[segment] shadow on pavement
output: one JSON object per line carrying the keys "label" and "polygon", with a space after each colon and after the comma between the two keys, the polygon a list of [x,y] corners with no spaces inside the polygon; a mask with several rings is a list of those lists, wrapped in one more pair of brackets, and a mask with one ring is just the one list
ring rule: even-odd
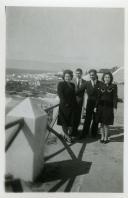
{"label": "shadow on pavement", "polygon": [[121,136],[110,138],[111,143],[112,142],[124,142],[124,136],[123,135],[119,135]]}
{"label": "shadow on pavement", "polygon": [[124,132],[124,128],[121,126],[114,126],[109,128],[110,132],[110,135],[114,135],[121,134]]}
{"label": "shadow on pavement", "polygon": [[[54,162],[46,162],[44,168],[42,172],[39,176],[36,181],[36,184],[38,187],[48,182],[57,181],[56,182],[57,183],[53,182],[55,184],[47,191],[50,192],[56,192],[61,186],[67,182],[64,192],[70,192],[75,180],[77,176],[82,175],[88,174],[92,164],[92,162],[90,162],[82,161],[83,154],[85,150],[86,146],[86,142],[81,143],[81,148],[77,158],[76,156],[70,147],[76,143],[70,144],[68,145],[58,133],[52,129],[49,130],[58,137],[61,141],[64,146],[64,148],[51,155],[46,157],[45,159],[46,161],[52,157],[60,153],[65,149],[66,149],[71,158],[72,159],[60,161]],[[61,181],[58,182],[58,179],[59,180]]]}
{"label": "shadow on pavement", "polygon": [[[123,127],[119,126],[117,127],[110,127],[110,141],[113,142],[123,142],[124,141],[124,137],[123,133],[124,131]],[[111,137],[111,136],[115,136],[116,137]]]}
{"label": "shadow on pavement", "polygon": [[81,174],[87,173],[89,172],[90,164],[90,163],[78,161],[79,160],[73,161],[75,160],[63,160],[65,161],[54,162],[46,163],[44,169],[42,173],[43,173],[38,180],[38,181],[45,182],[56,180],[63,179],[68,179],[78,175],[83,175]]}

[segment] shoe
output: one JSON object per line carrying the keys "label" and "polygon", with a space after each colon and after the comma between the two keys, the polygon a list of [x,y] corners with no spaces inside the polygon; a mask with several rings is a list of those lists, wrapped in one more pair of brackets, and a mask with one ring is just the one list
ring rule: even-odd
{"label": "shoe", "polygon": [[104,144],[106,144],[110,142],[109,140],[104,140]]}
{"label": "shoe", "polygon": [[64,136],[64,140],[69,143],[72,143],[74,141],[70,138],[68,138]]}
{"label": "shoe", "polygon": [[71,136],[71,140],[77,140],[79,138],[76,136]]}

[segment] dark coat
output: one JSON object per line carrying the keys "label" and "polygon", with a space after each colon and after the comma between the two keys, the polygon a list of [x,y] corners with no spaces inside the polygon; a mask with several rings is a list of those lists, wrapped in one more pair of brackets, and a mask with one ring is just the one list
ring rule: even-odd
{"label": "dark coat", "polygon": [[95,86],[93,88],[91,81],[92,80],[88,81],[84,81],[83,85],[80,89],[76,91],[76,95],[80,95],[84,94],[85,91],[85,89],[88,96],[88,100],[92,100],[96,101],[98,95],[98,91],[101,81],[97,80],[97,82]]}
{"label": "dark coat", "polygon": [[76,121],[74,127],[75,125],[75,129],[73,129],[77,131],[77,129],[80,123],[81,117],[81,115],[83,103],[85,90],[85,85],[86,81],[83,79],[81,79],[81,83],[79,87],[78,88],[77,81],[75,78],[74,83],[75,85],[76,99],[77,104],[75,108],[76,112],[76,118],[75,116]]}
{"label": "dark coat", "polygon": [[[91,132],[92,136],[96,136],[97,135],[98,127],[98,122],[96,122],[94,110],[96,103],[97,100],[99,87],[101,83],[102,82],[97,80],[96,85],[92,86],[91,79],[90,81],[86,81],[85,87],[88,97],[86,107],[86,114],[84,123],[83,132],[83,136],[87,135],[88,134],[90,129],[90,124],[91,126]],[[92,125],[91,123],[92,121]]]}
{"label": "dark coat", "polygon": [[96,84],[93,88],[91,81],[90,79],[90,81],[86,81],[85,88],[88,96],[88,100],[94,101],[94,104],[96,102],[98,94],[98,90],[101,83],[101,81],[97,80]]}
{"label": "dark coat", "polygon": [[61,83],[60,81],[57,88],[57,92],[60,100],[58,116],[57,124],[60,125],[68,127],[69,126],[73,126],[74,122],[75,112],[76,101],[75,90],[75,85],[72,83],[70,83],[70,86],[67,82],[63,81]]}
{"label": "dark coat", "polygon": [[78,88],[76,79],[74,80],[76,95],[76,99],[78,104],[83,104],[85,89],[85,85],[86,81],[83,79],[81,79],[81,83],[79,87]]}
{"label": "dark coat", "polygon": [[112,125],[114,121],[114,108],[117,108],[117,103],[118,99],[117,94],[117,85],[115,84],[111,84],[107,86],[106,87],[105,83],[102,83],[100,86],[97,102],[96,103],[97,111],[96,115],[97,121],[107,125]]}

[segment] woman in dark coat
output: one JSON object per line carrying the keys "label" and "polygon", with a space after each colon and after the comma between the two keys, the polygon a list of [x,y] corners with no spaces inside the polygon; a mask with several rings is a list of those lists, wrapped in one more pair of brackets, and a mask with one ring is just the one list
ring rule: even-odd
{"label": "woman in dark coat", "polygon": [[60,100],[59,109],[57,124],[60,125],[61,125],[65,135],[64,134],[64,138],[68,141],[71,142],[72,139],[71,138],[73,132],[73,128],[75,120],[75,110],[76,102],[75,89],[75,85],[71,81],[73,77],[73,72],[70,70],[65,70],[63,74],[63,81],[59,82],[57,89],[58,95]]}
{"label": "woman in dark coat", "polygon": [[109,72],[105,72],[107,73],[104,73],[102,78],[103,82],[100,86],[99,89],[99,93],[96,108],[96,116],[97,122],[101,123],[101,129],[100,127],[101,133],[101,138],[100,142],[103,143],[107,143],[109,142],[108,137],[108,127],[109,125],[113,125],[114,119],[114,109],[117,109],[117,99],[118,101],[117,92],[117,85],[112,83],[113,79],[113,77],[111,73]]}

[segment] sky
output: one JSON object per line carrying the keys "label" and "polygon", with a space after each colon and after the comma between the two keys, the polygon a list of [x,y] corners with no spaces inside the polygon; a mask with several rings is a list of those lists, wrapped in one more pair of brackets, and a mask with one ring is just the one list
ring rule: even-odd
{"label": "sky", "polygon": [[111,68],[115,66],[124,67],[124,8],[66,8],[31,7],[7,7],[6,12],[6,64],[7,68],[46,70],[58,71],[69,68],[73,70],[79,67],[84,70],[92,68]]}

